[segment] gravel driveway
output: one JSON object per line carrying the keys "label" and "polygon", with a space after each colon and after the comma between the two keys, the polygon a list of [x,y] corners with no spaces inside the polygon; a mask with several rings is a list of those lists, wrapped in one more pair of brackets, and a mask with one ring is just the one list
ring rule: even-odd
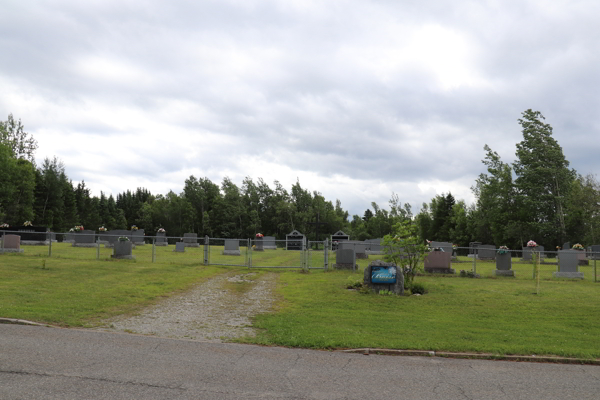
{"label": "gravel driveway", "polygon": [[214,342],[247,336],[255,336],[255,331],[251,324],[251,318],[257,314],[270,311],[273,304],[277,273],[265,273],[259,274],[253,272],[245,274],[225,274],[214,277],[183,294],[173,296],[155,305],[144,310],[137,316],[121,316],[105,321],[104,325],[94,329],[105,331],[135,333],[160,337],[193,339]]}

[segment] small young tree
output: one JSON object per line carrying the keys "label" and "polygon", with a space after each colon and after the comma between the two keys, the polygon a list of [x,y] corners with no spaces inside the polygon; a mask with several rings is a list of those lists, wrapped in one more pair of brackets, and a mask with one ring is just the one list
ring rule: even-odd
{"label": "small young tree", "polygon": [[418,228],[414,222],[409,220],[405,220],[398,223],[393,226],[392,233],[384,236],[383,243],[385,251],[385,260],[388,262],[394,262],[403,273],[405,289],[410,289],[415,276],[421,269],[422,262],[426,253],[428,252],[428,248],[419,237],[418,232]]}

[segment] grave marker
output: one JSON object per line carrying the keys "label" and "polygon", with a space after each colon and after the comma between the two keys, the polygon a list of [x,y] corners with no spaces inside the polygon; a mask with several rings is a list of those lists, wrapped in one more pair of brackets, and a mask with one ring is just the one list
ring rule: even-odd
{"label": "grave marker", "polygon": [[578,270],[579,261],[579,257],[580,253],[586,254],[575,250],[559,250],[559,259],[558,263],[559,271],[553,273],[553,277],[584,279],[584,274]]}
{"label": "grave marker", "polygon": [[224,250],[222,254],[224,255],[239,256],[241,255],[239,244],[239,240],[237,239],[225,239],[224,244]]}
{"label": "grave marker", "polygon": [[333,266],[334,269],[349,269],[353,270],[358,269],[358,265],[356,265],[356,259],[354,249],[350,248],[338,248],[336,251],[336,262]]}
{"label": "grave marker", "polygon": [[286,250],[302,250],[305,238],[305,236],[298,231],[297,230],[293,230],[293,231],[286,235]]}
{"label": "grave marker", "polygon": [[200,247],[200,245],[197,240],[197,233],[184,233],[184,235],[183,242],[185,247]]}
{"label": "grave marker", "polygon": [[451,267],[451,261],[452,253],[441,251],[431,251],[425,256],[424,265],[425,272],[431,273],[446,274],[453,274],[456,272]]}
{"label": "grave marker", "polygon": [[19,235],[7,234],[2,235],[2,244],[0,247],[0,252],[9,253],[23,253],[23,249],[20,248],[20,244],[21,238]]}

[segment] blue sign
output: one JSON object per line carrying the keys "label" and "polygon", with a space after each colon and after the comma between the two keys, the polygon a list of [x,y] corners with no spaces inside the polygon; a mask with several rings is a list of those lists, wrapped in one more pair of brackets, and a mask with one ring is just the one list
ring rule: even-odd
{"label": "blue sign", "polygon": [[396,284],[396,279],[397,269],[393,266],[389,267],[381,266],[373,266],[371,270],[371,282],[373,283]]}

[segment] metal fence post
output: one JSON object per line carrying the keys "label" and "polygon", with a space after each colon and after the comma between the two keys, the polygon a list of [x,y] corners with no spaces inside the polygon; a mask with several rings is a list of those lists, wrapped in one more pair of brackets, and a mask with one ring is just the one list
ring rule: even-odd
{"label": "metal fence post", "polygon": [[49,248],[48,257],[51,257],[52,253],[52,237],[50,234],[49,241]]}
{"label": "metal fence post", "polygon": [[208,258],[209,250],[209,239],[208,235],[205,235],[204,242],[204,265],[208,265],[209,263],[209,256]]}
{"label": "metal fence post", "polygon": [[594,257],[594,282],[597,282],[596,267],[596,257]]}
{"label": "metal fence post", "polygon": [[476,249],[477,248],[473,248],[473,273],[476,274],[476,261],[478,253]]}
{"label": "metal fence post", "polygon": [[328,239],[326,238],[324,242],[324,271],[328,271]]}
{"label": "metal fence post", "polygon": [[152,263],[155,263],[155,255],[156,257],[155,250],[155,245],[156,239],[154,236],[152,246]]}
{"label": "metal fence post", "polygon": [[96,244],[98,245],[96,246],[97,252],[97,260],[99,260],[100,256],[100,241],[98,237]]}

